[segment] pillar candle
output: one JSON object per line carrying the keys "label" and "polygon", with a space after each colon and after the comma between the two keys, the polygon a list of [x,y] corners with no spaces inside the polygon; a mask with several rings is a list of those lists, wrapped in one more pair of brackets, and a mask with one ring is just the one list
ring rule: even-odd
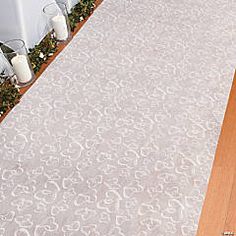
{"label": "pillar candle", "polygon": [[32,73],[28,63],[27,57],[24,55],[16,55],[16,56],[12,58],[11,62],[13,66],[13,69],[16,75],[19,82],[22,83],[26,83],[30,81],[32,77]]}
{"label": "pillar candle", "polygon": [[52,20],[52,25],[54,30],[56,34],[56,38],[59,40],[66,40],[68,37],[68,30],[65,16],[61,15],[56,15],[58,16],[54,16],[51,20]]}

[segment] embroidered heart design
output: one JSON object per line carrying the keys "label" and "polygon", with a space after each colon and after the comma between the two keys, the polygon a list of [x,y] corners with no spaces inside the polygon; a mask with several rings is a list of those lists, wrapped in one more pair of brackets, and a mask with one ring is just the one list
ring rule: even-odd
{"label": "embroidered heart design", "polygon": [[82,181],[83,181],[83,177],[81,176],[80,172],[76,171],[72,173],[69,177],[72,181],[74,183],[78,183]]}
{"label": "embroidered heart design", "polygon": [[172,199],[174,200],[169,200],[168,203],[168,207],[164,210],[162,214],[163,214],[163,217],[169,218],[173,221],[171,222],[178,222],[182,220],[184,216],[183,215],[183,211],[184,207],[181,202],[178,201],[178,200]]}
{"label": "embroidered heart design", "polygon": [[121,189],[122,188],[120,184],[118,182],[120,181],[116,178],[111,178],[113,179],[107,179],[104,183],[107,185],[105,186],[109,186],[109,189]]}
{"label": "embroidered heart design", "polygon": [[20,228],[22,229],[17,229],[19,230],[15,231],[14,236],[30,236],[30,234],[28,230],[23,228]]}
{"label": "embroidered heart design", "polygon": [[58,206],[52,206],[51,210],[51,214],[54,216],[58,215],[60,212],[60,210]]}
{"label": "embroidered heart design", "polygon": [[123,216],[119,215],[120,216],[116,216],[116,224],[120,226],[121,225],[125,222],[129,221],[131,219],[127,216]]}
{"label": "embroidered heart design", "polygon": [[118,192],[114,190],[108,190],[110,191],[106,192],[106,196],[105,199],[99,202],[98,201],[97,207],[101,209],[105,209],[110,213],[115,212],[119,209],[120,203],[120,202],[122,199]]}
{"label": "embroidered heart design", "polygon": [[73,189],[75,188],[72,188],[63,193],[63,199],[67,200],[73,198],[74,198],[74,197],[76,194],[75,190]]}
{"label": "embroidered heart design", "polygon": [[155,228],[160,227],[161,223],[161,221],[156,219],[151,218],[147,218],[145,219],[140,222],[141,224],[142,225],[146,227],[149,231],[153,231]]}
{"label": "embroidered heart design", "polygon": [[73,142],[75,143],[71,143],[69,144],[69,148],[67,148],[63,153],[63,155],[68,156],[70,160],[77,160],[81,155],[84,148],[83,147],[81,144],[77,143]]}
{"label": "embroidered heart design", "polygon": [[102,212],[100,215],[99,222],[103,223],[107,223],[111,221],[110,215],[106,212]]}
{"label": "embroidered heart design", "polygon": [[124,187],[123,192],[123,194],[125,198],[129,198],[133,196],[134,194],[135,192],[136,194],[136,189],[133,187]]}
{"label": "embroidered heart design", "polygon": [[2,174],[2,178],[3,180],[7,180],[13,177],[14,175],[14,171],[12,170],[3,170]]}
{"label": "embroidered heart design", "polygon": [[55,147],[54,147],[51,145],[46,144],[40,149],[40,153],[43,154],[49,154],[54,152],[55,151]]}
{"label": "embroidered heart design", "polygon": [[72,187],[74,183],[72,180],[73,179],[67,178],[63,178],[62,183],[62,185],[64,189],[68,189]]}
{"label": "embroidered heart design", "polygon": [[71,160],[67,159],[63,160],[63,167],[67,168],[72,167],[72,163]]}
{"label": "embroidered heart design", "polygon": [[87,180],[88,186],[90,188],[94,188],[98,185],[102,183],[103,177],[100,175],[98,175],[93,178],[91,178]]}
{"label": "embroidered heart design", "polygon": [[164,191],[163,189],[164,189],[163,185],[161,184],[156,184],[158,185],[148,187],[147,192],[148,190],[149,195],[153,198],[155,196],[156,196]]}
{"label": "embroidered heart design", "polygon": [[35,193],[34,196],[36,199],[42,201],[47,204],[53,203],[56,199],[57,195],[58,194],[49,190],[43,189],[45,190],[41,190]]}
{"label": "embroidered heart design", "polygon": [[11,205],[16,206],[18,211],[22,211],[33,205],[33,202],[31,200],[27,200],[23,198],[19,198],[21,199],[17,199],[13,201],[12,201]]}
{"label": "embroidered heart design", "polygon": [[86,207],[87,208],[77,210],[76,212],[75,210],[75,215],[80,215],[81,217],[84,221],[87,220],[92,217],[96,215],[96,211],[89,209]]}
{"label": "embroidered heart design", "polygon": [[130,198],[126,200],[125,204],[125,208],[127,209],[131,209],[135,207],[136,207],[137,203],[137,199],[135,198]]}
{"label": "embroidered heart design", "polygon": [[120,227],[114,227],[114,228],[110,230],[108,235],[111,236],[125,236],[122,232]]}
{"label": "embroidered heart design", "polygon": [[145,176],[147,176],[147,172],[145,171],[135,171],[135,178],[137,179],[141,179]]}
{"label": "embroidered heart design", "polygon": [[89,201],[89,196],[88,195],[78,194],[74,202],[75,206],[80,206]]}
{"label": "embroidered heart design", "polygon": [[43,174],[44,168],[45,167],[41,166],[37,168],[33,170],[32,169],[32,174],[38,176]]}
{"label": "embroidered heart design", "polygon": [[140,215],[144,215],[151,212],[154,212],[154,209],[152,205],[146,204],[143,203],[143,205],[142,203],[138,210],[138,214]]}
{"label": "embroidered heart design", "polygon": [[152,148],[148,147],[142,147],[141,150],[141,155],[145,157],[149,156],[153,150]]}
{"label": "embroidered heart design", "polygon": [[105,165],[100,167],[99,166],[99,170],[101,170],[104,174],[109,175],[113,173],[116,169],[116,167],[112,165],[108,164]]}
{"label": "embroidered heart design", "polygon": [[59,163],[59,158],[55,156],[50,155],[49,157],[48,155],[40,159],[41,162],[45,162],[46,166],[57,166]]}
{"label": "embroidered heart design", "polygon": [[64,225],[62,228],[62,230],[63,232],[74,231],[74,232],[79,231],[80,227],[80,222],[78,221],[74,221],[72,224],[68,225]]}
{"label": "embroidered heart design", "polygon": [[45,230],[50,232],[55,231],[58,229],[58,225],[55,221],[55,217],[48,217],[41,226],[44,227]]}
{"label": "embroidered heart design", "polygon": [[4,222],[11,222],[13,219],[15,215],[15,212],[13,211],[11,211],[5,214],[1,214],[0,216],[0,220]]}
{"label": "embroidered heart design", "polygon": [[70,207],[63,201],[59,202],[56,206],[52,206],[51,210],[51,214],[54,216],[60,213],[61,212],[65,211]]}
{"label": "embroidered heart design", "polygon": [[31,150],[28,151],[28,152],[21,154],[19,154],[19,161],[23,162],[24,161],[33,159],[35,155],[33,151]]}
{"label": "embroidered heart design", "polygon": [[17,167],[17,168],[13,170],[13,174],[16,176],[20,176],[24,171],[22,167],[20,166]]}
{"label": "embroidered heart design", "polygon": [[12,196],[16,197],[21,195],[30,193],[29,188],[26,186],[21,185],[17,185],[13,190],[11,194],[12,194]]}
{"label": "embroidered heart design", "polygon": [[20,227],[27,228],[31,228],[33,224],[32,220],[31,222],[32,215],[28,214],[25,215],[16,217],[15,220],[15,221],[19,226]]}
{"label": "embroidered heart design", "polygon": [[45,175],[47,178],[48,176],[49,181],[57,180],[61,179],[61,177],[59,173],[61,172],[57,169],[54,169],[54,170],[46,172]]}
{"label": "embroidered heart design", "polygon": [[36,209],[33,211],[37,213],[42,213],[46,211],[46,204],[42,202],[38,202],[37,204],[36,202]]}
{"label": "embroidered heart design", "polygon": [[27,138],[23,135],[22,135],[19,134],[15,136],[13,140],[9,143],[9,148],[14,150],[15,152],[19,153],[24,149],[27,142]]}
{"label": "embroidered heart design", "polygon": [[81,228],[81,232],[85,234],[87,236],[91,235],[94,236],[100,236],[100,234],[97,230],[97,225],[91,224],[90,225],[86,225]]}
{"label": "embroidered heart design", "polygon": [[108,153],[100,152],[102,153],[98,154],[98,156],[96,158],[97,162],[103,162],[107,160],[111,160],[112,155]]}

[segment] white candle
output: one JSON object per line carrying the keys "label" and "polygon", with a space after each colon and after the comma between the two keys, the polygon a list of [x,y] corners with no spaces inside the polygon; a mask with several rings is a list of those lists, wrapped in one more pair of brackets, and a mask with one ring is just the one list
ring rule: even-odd
{"label": "white candle", "polygon": [[12,58],[11,62],[13,66],[13,69],[16,75],[19,82],[22,83],[26,83],[30,81],[32,77],[32,73],[28,63],[27,57],[24,55],[16,55],[16,56]]}
{"label": "white candle", "polygon": [[52,20],[52,25],[54,30],[56,34],[56,38],[59,40],[66,40],[68,37],[68,32],[66,20],[65,16],[61,15],[56,15],[58,16],[54,16],[51,20]]}

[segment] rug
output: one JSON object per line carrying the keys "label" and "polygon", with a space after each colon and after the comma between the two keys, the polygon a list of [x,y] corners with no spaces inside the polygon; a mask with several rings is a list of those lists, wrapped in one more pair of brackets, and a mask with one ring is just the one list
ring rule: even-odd
{"label": "rug", "polygon": [[68,46],[54,61],[1,124],[0,131],[0,235],[17,236],[182,236],[195,235],[225,110],[234,72],[236,57],[236,5],[235,1],[212,0],[142,0],[125,1],[105,0],[102,4]]}

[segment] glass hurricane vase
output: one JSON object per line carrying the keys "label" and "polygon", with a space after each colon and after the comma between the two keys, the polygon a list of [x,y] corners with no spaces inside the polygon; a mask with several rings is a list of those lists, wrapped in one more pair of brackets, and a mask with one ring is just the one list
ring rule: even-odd
{"label": "glass hurricane vase", "polygon": [[1,58],[2,64],[5,69],[2,73],[6,72],[6,76],[16,77],[15,78],[14,82],[15,81],[18,86],[22,87],[26,86],[30,84],[34,81],[35,77],[31,64],[29,59],[27,50],[25,46],[25,42],[23,40],[19,39],[13,39],[3,43],[1,46],[1,54],[2,52]]}

